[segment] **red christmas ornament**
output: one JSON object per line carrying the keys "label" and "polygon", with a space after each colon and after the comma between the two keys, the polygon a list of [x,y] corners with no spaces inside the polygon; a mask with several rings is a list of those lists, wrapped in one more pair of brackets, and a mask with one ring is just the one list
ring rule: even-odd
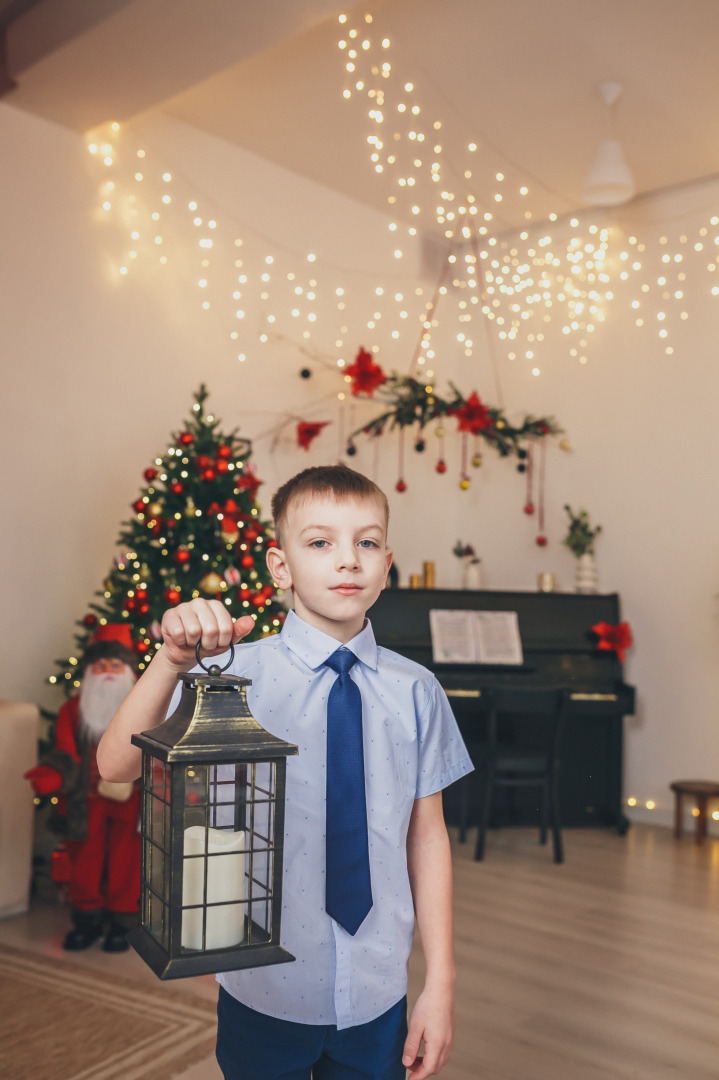
{"label": "red christmas ornament", "polygon": [[214,481],[216,477],[216,469],[210,466],[201,472],[200,476],[203,481],[210,482]]}
{"label": "red christmas ornament", "polygon": [[82,622],[85,627],[90,628],[96,626],[98,621],[96,615],[89,613],[83,618]]}
{"label": "red christmas ornament", "polygon": [[190,559],[190,553],[188,549],[183,547],[179,547],[173,556],[176,562],[182,565],[186,564]]}
{"label": "red christmas ornament", "polygon": [[224,474],[228,472],[229,466],[228,462],[222,458],[218,458],[215,462],[215,468],[218,474]]}
{"label": "red christmas ornament", "polygon": [[183,445],[188,446],[192,444],[194,440],[193,434],[189,432],[182,432],[179,437],[179,442]]}
{"label": "red christmas ornament", "polygon": [[278,546],[277,542],[274,538],[270,538],[272,539],[267,540],[266,545],[267,548],[277,548]]}
{"label": "red christmas ornament", "polygon": [[363,393],[372,396],[375,389],[386,381],[386,376],[379,365],[374,362],[372,354],[360,347],[353,364],[346,368],[346,374],[350,376],[352,383],[351,387],[353,396]]}
{"label": "red christmas ornament", "polygon": [[172,493],[177,495],[182,494],[183,490],[184,490],[183,485],[180,481],[173,481],[170,485],[170,489]]}
{"label": "red christmas ornament", "polygon": [[144,471],[143,475],[146,481],[151,482],[156,478],[158,474],[157,469],[153,467],[149,467]]}
{"label": "red christmas ornament", "polygon": [[523,507],[525,514],[530,515],[534,514],[535,510],[534,503],[529,502]]}
{"label": "red christmas ornament", "polygon": [[259,533],[254,529],[250,527],[244,528],[243,535],[244,542],[250,543],[254,543],[258,539]]}
{"label": "red christmas ornament", "polygon": [[265,601],[265,596],[261,591],[252,595],[251,600],[252,604],[256,607],[264,606]]}
{"label": "red christmas ornament", "polygon": [[250,599],[251,591],[248,587],[244,586],[238,590],[238,598],[243,601]]}
{"label": "red christmas ornament", "polygon": [[225,444],[218,447],[217,453],[217,457],[221,459],[228,459],[232,457],[232,446]]}
{"label": "red christmas ornament", "polygon": [[407,486],[403,479],[399,479],[395,486],[397,491],[401,493],[406,491]]}
{"label": "red christmas ornament", "polygon": [[201,471],[208,468],[211,464],[211,460],[206,454],[200,454],[195,459],[195,463],[199,471]]}
{"label": "red christmas ornament", "polygon": [[146,504],[141,497],[131,504],[133,509],[137,513],[142,513],[146,508]]}
{"label": "red christmas ornament", "polygon": [[238,479],[236,486],[236,490],[238,493],[242,491],[247,491],[251,500],[255,499],[258,489],[262,482],[255,474],[249,470]]}
{"label": "red christmas ornament", "polygon": [[298,446],[308,450],[313,440],[320,434],[322,430],[330,422],[308,422],[300,421],[297,425],[296,434]]}
{"label": "red christmas ornament", "polygon": [[548,541],[546,535],[541,534],[536,537],[536,544],[541,547],[547,546]]}
{"label": "red christmas ornament", "polygon": [[243,556],[241,560],[241,564],[244,568],[249,569],[254,568],[254,559],[252,555],[248,552]]}
{"label": "red christmas ornament", "polygon": [[175,588],[167,588],[163,594],[165,601],[174,606],[179,603],[181,599],[180,591]]}
{"label": "red christmas ornament", "polygon": [[439,460],[435,467],[436,472],[441,474],[445,473],[447,469],[447,465],[443,460]]}

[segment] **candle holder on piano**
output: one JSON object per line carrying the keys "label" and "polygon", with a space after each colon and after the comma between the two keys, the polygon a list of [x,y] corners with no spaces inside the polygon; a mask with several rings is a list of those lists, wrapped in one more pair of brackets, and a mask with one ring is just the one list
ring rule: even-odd
{"label": "candle holder on piano", "polygon": [[142,856],[140,926],[129,935],[130,943],[161,980],[287,962],[295,958],[279,944],[283,865],[286,758],[297,753],[297,747],[265,731],[249,711],[245,691],[251,680],[221,673],[232,663],[233,649],[227,667],[201,665],[205,673],[182,673],[183,692],[177,710],[162,724],[131,738],[142,750]]}

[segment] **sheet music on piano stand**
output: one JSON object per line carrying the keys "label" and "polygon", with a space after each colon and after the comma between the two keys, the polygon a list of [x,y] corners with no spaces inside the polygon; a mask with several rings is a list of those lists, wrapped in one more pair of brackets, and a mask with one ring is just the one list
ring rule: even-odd
{"label": "sheet music on piano stand", "polygon": [[523,665],[523,654],[517,611],[493,611],[430,609],[429,616],[434,663]]}

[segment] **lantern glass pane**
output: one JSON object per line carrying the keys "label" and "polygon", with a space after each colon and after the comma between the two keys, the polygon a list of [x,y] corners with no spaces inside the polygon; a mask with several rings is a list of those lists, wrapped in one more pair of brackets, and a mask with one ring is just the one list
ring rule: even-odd
{"label": "lantern glass pane", "polygon": [[183,813],[182,950],[210,950],[265,943],[271,939],[272,921],[272,888],[275,841],[276,762],[186,766],[185,772],[185,804]]}
{"label": "lantern glass pane", "polygon": [[145,803],[142,847],[143,855],[143,924],[165,949],[169,941],[169,894],[170,838],[170,767],[148,755],[144,762],[143,777],[143,796]]}

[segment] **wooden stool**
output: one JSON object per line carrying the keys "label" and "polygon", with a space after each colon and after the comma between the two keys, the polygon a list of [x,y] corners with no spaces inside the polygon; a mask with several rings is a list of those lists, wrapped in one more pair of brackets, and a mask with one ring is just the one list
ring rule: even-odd
{"label": "wooden stool", "polygon": [[694,800],[697,810],[695,839],[696,843],[701,843],[707,835],[707,812],[709,799],[719,798],[719,782],[682,780],[671,783],[670,788],[675,794],[675,822],[674,835],[678,838],[682,836],[683,830],[683,795],[691,796]]}

